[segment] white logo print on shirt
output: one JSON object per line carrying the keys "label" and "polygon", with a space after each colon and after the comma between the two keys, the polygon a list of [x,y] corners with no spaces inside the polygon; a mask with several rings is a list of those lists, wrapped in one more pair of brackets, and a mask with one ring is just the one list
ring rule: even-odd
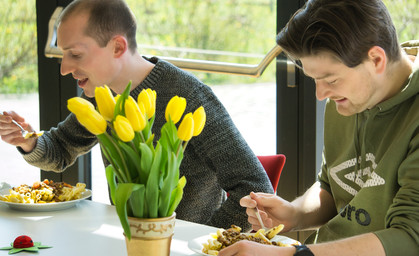
{"label": "white logo print on shirt", "polygon": [[[377,186],[384,185],[386,181],[374,171],[377,166],[375,162],[375,156],[371,153],[366,154],[366,155],[366,161],[371,162],[371,166],[358,170],[348,173],[343,176],[346,179],[342,180],[338,177],[338,173],[352,167],[356,165],[357,162],[355,158],[346,161],[336,166],[331,168],[330,174],[334,181],[343,189],[352,195],[355,196],[361,188]],[[356,188],[352,187],[353,186],[349,185],[355,183],[360,187]]]}

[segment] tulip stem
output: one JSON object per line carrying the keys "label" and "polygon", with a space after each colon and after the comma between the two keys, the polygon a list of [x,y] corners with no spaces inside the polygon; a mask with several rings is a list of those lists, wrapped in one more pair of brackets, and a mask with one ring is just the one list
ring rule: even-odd
{"label": "tulip stem", "polygon": [[134,142],[135,141],[130,141],[130,143],[129,143],[136,153],[137,154],[139,154],[139,152]]}
{"label": "tulip stem", "polygon": [[122,172],[120,173],[123,179],[123,183],[124,181],[126,183],[131,181],[131,179],[130,175],[128,171],[128,168],[126,164],[124,156],[121,151],[119,146],[114,141],[112,136],[105,132],[104,134],[109,137],[110,141],[114,144],[115,148],[117,151],[120,157],[121,161],[123,165],[123,170],[126,172]]}
{"label": "tulip stem", "polygon": [[180,142],[176,153],[176,157],[178,157],[181,149],[182,147],[182,150],[183,154],[185,150],[188,143],[188,141],[185,141],[183,146],[181,141],[181,144]]}
{"label": "tulip stem", "polygon": [[183,154],[186,149],[186,145],[187,146],[189,141],[185,141],[184,145],[183,146],[183,152],[182,150]]}
{"label": "tulip stem", "polygon": [[116,164],[114,160],[111,156],[111,154],[108,150],[105,143],[99,138],[99,143],[101,146],[101,148],[105,156],[114,168],[113,169],[115,174],[119,180],[123,180],[121,174],[118,169],[118,165]]}
{"label": "tulip stem", "polygon": [[139,132],[140,135],[143,143],[146,143],[146,141],[142,132]]}

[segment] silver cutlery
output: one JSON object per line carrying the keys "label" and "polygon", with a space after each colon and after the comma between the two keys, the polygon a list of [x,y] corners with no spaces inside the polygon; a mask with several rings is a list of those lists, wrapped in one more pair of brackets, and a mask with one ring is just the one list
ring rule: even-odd
{"label": "silver cutlery", "polygon": [[265,227],[261,217],[259,211],[257,207],[253,208],[253,209],[257,218],[262,229],[266,230],[266,227]]}
{"label": "silver cutlery", "polygon": [[22,137],[26,138],[26,136],[27,136],[29,132],[24,129],[17,121],[13,120],[12,121],[13,123],[21,129]]}

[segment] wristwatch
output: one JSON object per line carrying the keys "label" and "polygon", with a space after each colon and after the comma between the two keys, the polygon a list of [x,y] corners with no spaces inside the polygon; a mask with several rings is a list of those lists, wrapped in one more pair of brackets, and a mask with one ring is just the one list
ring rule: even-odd
{"label": "wristwatch", "polygon": [[295,256],[314,256],[314,255],[309,248],[305,245],[294,245],[295,249],[296,247],[296,251],[294,255]]}

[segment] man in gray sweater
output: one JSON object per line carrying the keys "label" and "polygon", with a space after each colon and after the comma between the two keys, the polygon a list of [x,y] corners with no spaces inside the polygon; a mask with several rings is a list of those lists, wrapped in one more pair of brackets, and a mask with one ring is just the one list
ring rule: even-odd
{"label": "man in gray sweater", "polygon": [[[233,224],[249,229],[246,212],[239,204],[239,199],[253,191],[274,192],[262,166],[237,129],[226,110],[210,89],[192,75],[158,58],[145,58],[138,52],[135,38],[136,30],[136,21],[124,0],[75,0],[61,13],[56,42],[63,53],[61,68],[62,75],[72,75],[84,92],[82,96],[95,104],[94,91],[97,86],[107,85],[116,93],[121,94],[131,79],[133,87],[130,94],[135,100],[143,88],[151,88],[157,92],[156,117],[153,129],[156,138],[160,138],[160,129],[165,122],[164,113],[168,101],[175,95],[186,98],[188,105],[185,113],[190,112],[202,105],[206,109],[207,121],[202,133],[189,142],[180,169],[180,176],[185,175],[188,181],[184,191],[184,197],[176,211],[177,218],[227,229]],[[13,112],[6,112],[0,118],[0,135],[4,141],[16,146],[27,162],[44,170],[62,172],[75,161],[77,157],[90,151],[98,142],[96,137],[79,124],[75,116],[71,114],[55,128],[51,129],[38,138],[23,139],[17,127],[11,123],[12,117],[30,131],[31,127],[20,116]],[[226,199],[226,191],[230,195]]]}

